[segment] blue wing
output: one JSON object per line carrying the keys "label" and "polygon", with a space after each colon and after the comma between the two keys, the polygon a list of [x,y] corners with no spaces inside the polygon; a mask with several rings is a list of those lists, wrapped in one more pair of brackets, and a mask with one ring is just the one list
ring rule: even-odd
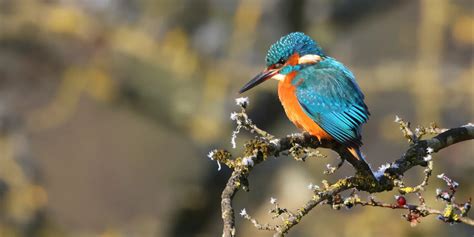
{"label": "blue wing", "polygon": [[367,107],[364,102],[364,96],[357,84],[352,73],[342,64],[331,58],[327,58],[317,64],[306,67],[300,71],[293,81],[297,87],[296,92],[298,100],[306,114],[312,118],[315,122],[338,142],[353,147],[359,147],[362,145],[360,131],[361,125],[367,121],[370,114]]}

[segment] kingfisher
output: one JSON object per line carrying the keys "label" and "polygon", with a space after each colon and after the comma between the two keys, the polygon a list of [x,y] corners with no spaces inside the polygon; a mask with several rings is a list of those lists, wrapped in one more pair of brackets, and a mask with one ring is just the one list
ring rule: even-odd
{"label": "kingfisher", "polygon": [[367,122],[370,114],[364,100],[364,96],[354,77],[353,73],[345,66],[332,57],[327,56],[317,42],[307,35],[300,32],[294,32],[282,37],[270,47],[266,56],[266,69],[243,86],[239,93],[245,92],[269,79],[278,80],[278,96],[289,120],[299,128],[314,136],[320,141],[334,141],[342,145],[357,159],[366,163],[365,159],[360,150],[362,145],[361,136],[361,125]]}

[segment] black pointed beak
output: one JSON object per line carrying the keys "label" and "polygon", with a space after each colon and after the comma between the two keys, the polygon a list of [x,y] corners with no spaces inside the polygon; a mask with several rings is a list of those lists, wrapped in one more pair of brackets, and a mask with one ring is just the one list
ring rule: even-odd
{"label": "black pointed beak", "polygon": [[251,80],[242,87],[239,91],[240,94],[258,85],[275,75],[278,72],[275,70],[265,70],[257,75]]}

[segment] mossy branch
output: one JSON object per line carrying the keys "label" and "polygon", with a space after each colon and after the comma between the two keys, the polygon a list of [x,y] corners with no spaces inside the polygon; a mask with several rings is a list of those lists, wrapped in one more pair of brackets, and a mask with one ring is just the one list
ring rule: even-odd
{"label": "mossy branch", "polygon": [[[334,142],[326,141],[320,141],[307,133],[292,134],[282,138],[276,138],[269,133],[258,128],[249,118],[245,111],[249,100],[238,98],[237,103],[242,110],[231,114],[231,119],[237,122],[237,128],[233,134],[232,143],[235,144],[235,138],[242,128],[256,134],[255,138],[245,143],[243,154],[239,157],[233,158],[230,152],[223,150],[215,150],[208,153],[211,159],[224,164],[233,170],[221,197],[222,218],[224,223],[222,237],[231,237],[236,236],[235,221],[235,214],[232,204],[233,198],[240,189],[249,190],[248,177],[254,167],[264,161],[269,157],[278,157],[283,154],[291,154],[296,160],[304,160],[307,156],[318,155],[312,149],[321,148],[330,148],[339,154],[342,160],[346,160],[355,168],[355,174],[351,177],[340,179],[332,185],[324,181],[324,187],[320,188],[314,185],[310,187],[313,191],[314,195],[304,206],[293,213],[277,205],[270,211],[284,220],[279,225],[261,224],[247,214],[246,209],[242,210],[241,215],[250,221],[260,230],[274,231],[274,236],[283,236],[296,225],[316,206],[323,203],[330,204],[337,209],[342,206],[349,208],[356,205],[403,209],[410,211],[404,217],[413,224],[419,223],[419,218],[434,214],[438,215],[440,220],[449,223],[463,223],[474,226],[474,221],[466,216],[470,208],[470,200],[463,204],[454,203],[454,194],[457,187],[456,183],[445,176],[441,177],[447,182],[450,191],[440,191],[437,197],[446,203],[445,211],[440,211],[427,207],[421,194],[427,184],[432,171],[432,154],[454,144],[468,140],[474,139],[474,125],[470,124],[452,129],[440,129],[433,123],[428,128],[418,127],[414,131],[410,128],[410,124],[397,117],[395,122],[399,123],[401,130],[410,143],[408,150],[398,159],[381,167],[375,174],[367,164],[353,158],[344,147]],[[417,193],[420,197],[420,205],[412,205],[401,203],[396,205],[383,203],[372,200],[365,202],[357,198],[355,190],[372,193],[378,193],[392,190],[397,187],[400,194]],[[403,184],[402,179],[404,173],[415,166],[425,166],[425,177],[420,185],[413,187],[408,187]],[[353,188],[354,192],[350,196],[344,199],[339,193]],[[427,134],[437,134],[433,137],[423,141],[422,137]]]}

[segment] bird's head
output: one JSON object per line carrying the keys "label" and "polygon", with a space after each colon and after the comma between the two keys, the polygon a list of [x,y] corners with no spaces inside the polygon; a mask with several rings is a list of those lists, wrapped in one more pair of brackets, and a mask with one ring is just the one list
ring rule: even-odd
{"label": "bird's head", "polygon": [[283,80],[286,74],[299,69],[305,64],[314,64],[322,60],[324,54],[322,50],[316,42],[308,36],[300,32],[294,32],[280,38],[278,41],[271,45],[266,57],[266,69],[255,77],[245,85],[242,88],[238,93],[242,93],[271,78],[278,80]]}

